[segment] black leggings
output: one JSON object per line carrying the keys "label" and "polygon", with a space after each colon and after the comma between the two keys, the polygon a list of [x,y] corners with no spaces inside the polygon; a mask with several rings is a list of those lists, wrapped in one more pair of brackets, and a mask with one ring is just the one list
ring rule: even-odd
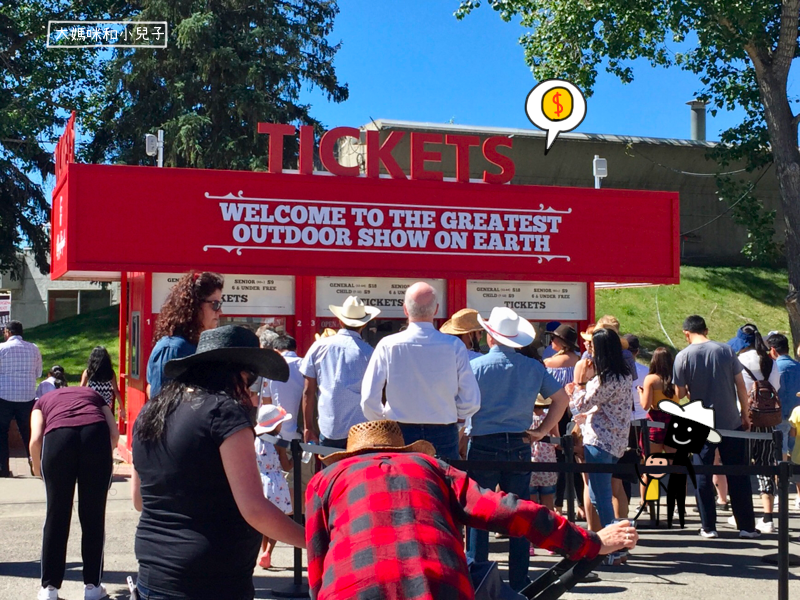
{"label": "black leggings", "polygon": [[81,548],[83,564],[83,579],[85,584],[100,585],[102,571],[106,500],[112,473],[112,451],[108,426],[104,421],[86,426],[57,429],[45,434],[42,453],[42,473],[46,488],[47,508],[44,528],[41,565],[42,573],[42,587],[52,586],[60,589],[65,574],[66,556],[75,487],[78,483],[78,511],[82,532]]}

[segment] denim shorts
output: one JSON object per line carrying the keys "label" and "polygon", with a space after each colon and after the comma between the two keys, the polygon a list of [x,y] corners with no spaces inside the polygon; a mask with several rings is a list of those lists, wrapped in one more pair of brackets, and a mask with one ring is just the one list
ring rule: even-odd
{"label": "denim shorts", "polygon": [[546,495],[550,495],[555,494],[556,490],[556,485],[550,486],[531,486],[529,491],[531,498],[537,495],[541,496]]}

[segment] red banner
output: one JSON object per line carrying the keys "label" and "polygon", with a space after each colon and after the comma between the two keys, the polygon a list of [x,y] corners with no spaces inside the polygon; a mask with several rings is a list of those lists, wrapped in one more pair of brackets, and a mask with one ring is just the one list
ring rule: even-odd
{"label": "red banner", "polygon": [[75,271],[144,271],[177,272],[192,268],[258,274],[391,276],[673,283],[679,281],[678,193],[506,185],[243,172],[77,164],[69,164],[67,185],[53,207],[53,231],[56,242],[53,278]]}

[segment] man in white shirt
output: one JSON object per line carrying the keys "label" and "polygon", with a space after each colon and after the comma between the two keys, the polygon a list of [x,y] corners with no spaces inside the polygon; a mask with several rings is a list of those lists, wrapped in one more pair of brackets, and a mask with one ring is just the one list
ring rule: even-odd
{"label": "man in white shirt", "polygon": [[[307,352],[300,365],[300,371],[305,379],[303,394],[304,438],[305,442],[317,442],[323,445],[345,449],[350,427],[366,420],[361,408],[361,385],[373,348],[360,337],[365,325],[380,313],[379,309],[366,305],[356,296],[349,296],[342,306],[329,305],[329,309],[339,320],[341,328],[335,335],[318,339]],[[315,408],[318,413],[319,436],[314,428],[314,418]]]}
{"label": "man in white shirt", "polygon": [[[4,331],[5,342],[0,345],[0,477],[10,477],[8,433],[12,420],[16,420],[30,466],[31,464],[28,447],[30,439],[30,418],[34,402],[37,380],[42,374],[42,359],[38,346],[23,340],[23,325],[18,321],[11,321],[6,324]],[[31,475],[33,470],[31,465]]]}
{"label": "man in white shirt", "polygon": [[367,420],[393,420],[399,423],[407,444],[421,439],[433,443],[439,457],[458,459],[458,426],[480,409],[480,391],[464,344],[455,337],[441,333],[434,328],[433,321],[438,309],[438,301],[435,290],[428,283],[418,282],[406,289],[403,309],[410,323],[406,330],[383,338],[376,347],[365,373],[361,391],[361,407]]}

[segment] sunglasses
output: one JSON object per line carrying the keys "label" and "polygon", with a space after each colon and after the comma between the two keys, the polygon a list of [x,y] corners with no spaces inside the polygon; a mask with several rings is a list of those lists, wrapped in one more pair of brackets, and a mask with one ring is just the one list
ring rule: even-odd
{"label": "sunglasses", "polygon": [[211,305],[212,310],[216,312],[220,311],[222,309],[223,303],[221,300],[204,300],[203,303],[207,303]]}
{"label": "sunglasses", "polygon": [[258,375],[252,371],[248,371],[248,376],[246,382],[246,387],[250,388],[251,387],[255,384],[258,379]]}

